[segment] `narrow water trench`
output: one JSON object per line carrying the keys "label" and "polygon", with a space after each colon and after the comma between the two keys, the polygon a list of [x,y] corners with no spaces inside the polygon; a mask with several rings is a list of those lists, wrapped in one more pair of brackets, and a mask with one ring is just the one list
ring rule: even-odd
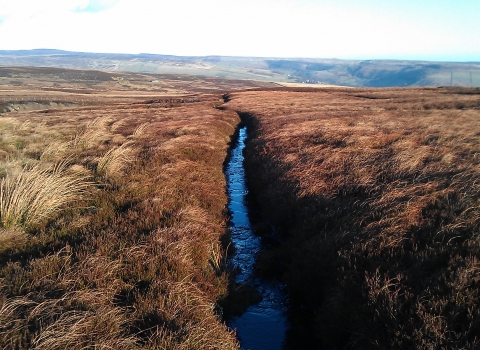
{"label": "narrow water trench", "polygon": [[261,301],[251,306],[242,314],[228,321],[228,325],[236,330],[242,349],[249,350],[261,349],[266,350],[282,349],[286,331],[288,327],[286,316],[286,297],[283,291],[283,287],[279,282],[262,280],[255,275],[254,266],[256,253],[262,249],[260,237],[255,236],[249,219],[246,198],[248,191],[243,160],[243,151],[247,134],[247,127],[242,127],[239,131],[237,143],[231,151],[230,158],[225,170],[229,200],[231,239],[235,249],[235,253],[229,260],[237,271],[235,282],[240,286],[253,286],[261,296]]}

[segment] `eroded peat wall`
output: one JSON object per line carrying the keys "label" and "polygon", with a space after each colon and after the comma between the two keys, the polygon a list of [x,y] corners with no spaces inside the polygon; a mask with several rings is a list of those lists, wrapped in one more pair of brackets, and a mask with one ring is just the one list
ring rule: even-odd
{"label": "eroded peat wall", "polygon": [[[258,267],[266,275],[275,276],[286,283],[292,305],[290,338],[287,348],[376,348],[380,349],[473,348],[480,345],[480,240],[480,90],[474,89],[337,89],[304,91],[255,91],[230,94],[227,108],[238,112],[250,126],[250,136],[245,152],[247,177],[263,220],[274,227],[281,244],[259,257]],[[299,338],[312,340],[302,344]]]}

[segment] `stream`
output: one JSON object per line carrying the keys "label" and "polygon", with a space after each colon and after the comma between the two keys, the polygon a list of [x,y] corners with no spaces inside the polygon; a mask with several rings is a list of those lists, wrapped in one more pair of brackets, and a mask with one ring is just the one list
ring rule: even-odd
{"label": "stream", "polygon": [[235,146],[231,151],[230,158],[225,170],[227,182],[227,190],[229,197],[229,203],[228,207],[231,217],[230,223],[231,239],[235,249],[235,254],[229,258],[238,273],[235,280],[238,284],[248,284],[256,288],[262,297],[260,302],[249,307],[243,314],[228,321],[228,326],[236,330],[242,349],[249,350],[254,350],[258,349],[267,350],[282,349],[286,331],[288,327],[286,316],[286,297],[283,291],[283,287],[279,282],[262,280],[255,275],[254,266],[256,253],[262,249],[261,238],[255,235],[252,229],[248,214],[248,209],[246,203],[246,196],[248,192],[243,161],[243,151],[247,134],[247,127],[242,127],[239,131],[239,135]]}

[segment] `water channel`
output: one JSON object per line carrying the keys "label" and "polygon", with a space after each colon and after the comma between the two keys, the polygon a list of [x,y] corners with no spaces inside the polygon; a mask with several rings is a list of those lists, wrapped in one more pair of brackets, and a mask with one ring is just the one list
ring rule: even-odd
{"label": "water channel", "polygon": [[230,158],[225,170],[227,181],[227,189],[229,196],[229,202],[231,238],[235,248],[235,254],[230,258],[237,271],[236,280],[237,284],[248,284],[256,288],[261,295],[262,299],[259,303],[251,306],[241,315],[228,321],[228,326],[236,330],[242,349],[249,350],[275,350],[282,349],[288,324],[286,318],[286,298],[282,289],[282,285],[274,281],[265,281],[256,276],[254,271],[255,255],[262,247],[261,238],[254,235],[249,218],[246,202],[246,196],[248,192],[243,161],[243,151],[247,134],[247,127],[242,127],[239,131],[237,143],[231,151]]}

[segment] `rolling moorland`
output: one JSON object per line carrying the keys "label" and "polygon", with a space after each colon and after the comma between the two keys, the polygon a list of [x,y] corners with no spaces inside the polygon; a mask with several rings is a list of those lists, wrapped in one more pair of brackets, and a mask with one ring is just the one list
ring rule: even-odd
{"label": "rolling moorland", "polygon": [[257,274],[285,282],[291,303],[286,348],[420,349],[431,348],[474,348],[480,346],[479,284],[480,178],[480,89],[471,88],[406,88],[384,89],[320,88],[281,88],[272,83],[175,75],[21,67],[1,67],[0,88],[0,343],[3,348],[234,349],[240,347],[234,332],[224,325],[220,304],[227,299],[231,272],[225,263],[228,244],[228,213],[223,166],[239,123],[250,126],[245,156],[256,232],[269,238],[270,248],[258,255]]}
{"label": "rolling moorland", "polygon": [[[1,172],[0,197],[0,345],[6,349],[62,349],[69,348],[232,349],[239,348],[234,333],[222,322],[216,302],[227,293],[228,279],[223,262],[224,256],[221,238],[226,234],[227,204],[223,166],[230,140],[240,119],[236,113],[218,110],[215,106],[223,103],[220,93],[205,94],[147,97],[144,91],[130,91],[124,102],[119,102],[123,88],[114,80],[109,80],[108,91],[85,93],[91,81],[84,76],[86,72],[60,71],[66,74],[78,74],[86,80],[82,83],[80,78],[69,86],[37,89],[37,84],[46,85],[43,80],[51,79],[51,71],[37,70],[34,79],[22,86],[2,86],[3,105],[42,101],[43,110],[8,110],[0,115],[0,166]],[[208,80],[199,82],[197,78],[186,78],[178,88],[195,92],[208,86]],[[236,81],[216,81],[234,88]],[[63,84],[59,80],[52,79],[52,83]],[[192,79],[199,83],[194,88]]]}
{"label": "rolling moorland", "polygon": [[[278,86],[277,84],[266,82],[181,75],[163,74],[148,74],[86,70],[78,70],[44,67],[0,67],[0,112],[38,110],[52,107],[81,106],[110,103],[120,103],[150,100],[150,102],[163,103],[175,102],[175,97],[179,95],[182,100],[195,99],[195,94],[220,92],[230,90]],[[167,96],[163,101],[162,96]]]}
{"label": "rolling moorland", "polygon": [[145,54],[122,54],[86,53],[41,49],[43,50],[0,51],[0,65],[9,66],[34,66],[122,71],[138,72],[150,74],[163,74],[167,73],[205,76],[236,79],[249,79],[282,83],[297,83],[320,84],[361,87],[418,86],[457,86],[480,87],[480,64],[476,62],[465,63],[386,60],[369,60],[309,59],[211,56],[197,57]]}

